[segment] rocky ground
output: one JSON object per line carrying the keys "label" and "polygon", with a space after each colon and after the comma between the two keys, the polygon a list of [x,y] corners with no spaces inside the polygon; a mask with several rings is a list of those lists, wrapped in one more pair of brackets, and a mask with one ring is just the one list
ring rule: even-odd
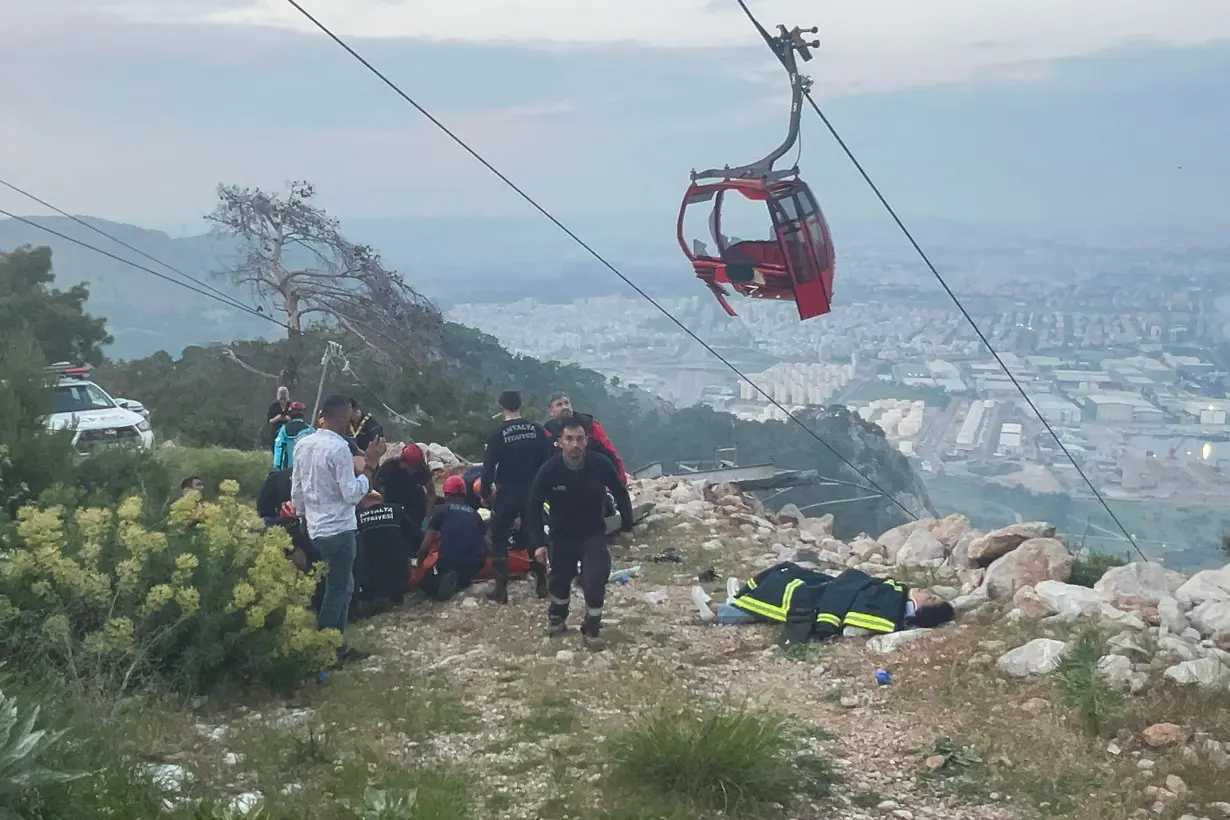
{"label": "rocky ground", "polygon": [[[288,702],[213,713],[205,703],[192,718],[192,744],[169,730],[161,738],[163,776],[229,790],[246,807],[263,794],[301,795],[308,806],[330,789],[318,773],[341,771],[355,757],[373,771],[380,765],[462,778],[481,818],[656,817],[652,807],[618,815],[607,782],[606,739],[654,710],[734,705],[786,713],[805,746],[831,759],[839,778],[829,795],[794,801],[782,817],[827,818],[1230,817],[1228,686],[1230,670],[1230,568],[1184,577],[1147,563],[1113,568],[1092,588],[1071,584],[1075,559],[1049,525],[1031,522],[980,534],[961,516],[922,521],[847,543],[831,537],[831,518],[809,519],[788,508],[773,516],[730,486],[701,487],[671,479],[634,482],[635,500],[656,505],[644,523],[614,547],[615,568],[641,566],[634,578],[608,587],[605,652],[586,651],[575,631],[552,641],[544,637],[545,606],[525,583],[515,584],[508,607],[489,605],[476,587],[444,606],[422,600],[355,627],[355,639],[377,654]],[[868,640],[858,636],[784,652],[775,646],[776,628],[703,625],[689,595],[699,573],[716,601],[724,600],[726,577],[742,578],[783,559],[831,571],[850,566],[933,588],[961,612],[955,625]],[[1082,656],[1106,686],[1071,681]],[[891,671],[892,685],[876,685],[879,668]],[[190,788],[170,784],[169,798]]]}

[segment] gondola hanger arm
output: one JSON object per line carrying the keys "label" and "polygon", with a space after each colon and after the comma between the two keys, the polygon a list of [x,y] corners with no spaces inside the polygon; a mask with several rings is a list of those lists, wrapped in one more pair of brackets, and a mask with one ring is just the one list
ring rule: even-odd
{"label": "gondola hanger arm", "polygon": [[721,169],[710,169],[690,174],[693,182],[705,179],[779,179],[797,175],[797,168],[774,172],[773,166],[793,148],[799,137],[803,99],[813,85],[811,79],[800,74],[797,67],[796,54],[806,62],[812,59],[811,49],[820,47],[819,40],[804,41],[803,33],[818,33],[818,27],[804,29],[797,26],[789,30],[783,25],[778,26],[779,34],[773,36],[760,24],[743,0],[736,1],[786,70],[790,80],[792,96],[788,132],[783,142],[765,157],[753,163],[736,167],[727,166]]}

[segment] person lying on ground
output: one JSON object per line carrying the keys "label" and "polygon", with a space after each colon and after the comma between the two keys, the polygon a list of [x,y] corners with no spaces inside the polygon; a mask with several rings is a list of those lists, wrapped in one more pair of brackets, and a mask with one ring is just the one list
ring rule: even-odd
{"label": "person lying on ground", "polygon": [[745,584],[739,585],[736,579],[728,579],[726,604],[714,604],[701,587],[693,587],[692,598],[703,620],[725,624],[775,622],[784,624],[780,643],[797,643],[834,637],[851,628],[879,634],[916,628],[935,628],[954,619],[955,613],[952,606],[928,590],[908,587],[892,579],[880,579],[858,570],[849,569],[836,576],[809,570],[789,561],[764,570]]}
{"label": "person lying on ground", "polygon": [[[535,558],[541,563],[549,563],[548,590],[548,636],[555,637],[565,634],[572,583],[577,574],[579,566],[587,613],[582,623],[583,640],[588,645],[599,649],[601,623],[606,587],[611,568],[611,557],[606,538],[605,501],[608,486],[615,494],[623,531],[630,531],[634,523],[630,497],[624,484],[620,482],[614,464],[602,454],[587,449],[588,438],[583,421],[572,416],[562,421],[559,436],[560,451],[542,466],[532,482],[525,514],[528,542],[536,547]],[[544,530],[544,504],[550,504],[550,548]]]}
{"label": "person lying on ground", "polygon": [[419,562],[424,561],[433,551],[437,553],[437,560],[431,572],[423,578],[420,587],[440,601],[448,601],[460,589],[467,587],[485,566],[488,546],[486,524],[473,507],[466,503],[466,486],[461,476],[449,476],[444,483],[444,501],[433,512],[417,556]]}

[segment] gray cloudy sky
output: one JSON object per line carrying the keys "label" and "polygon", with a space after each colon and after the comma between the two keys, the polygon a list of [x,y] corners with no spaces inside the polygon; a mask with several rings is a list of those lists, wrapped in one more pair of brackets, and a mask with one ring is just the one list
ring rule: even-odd
{"label": "gray cloudy sky", "polygon": [[[807,68],[831,115],[888,193],[909,213],[954,219],[1127,225],[1157,222],[1230,227],[1230,3],[1226,0],[761,0],[752,6],[763,22],[821,26],[822,52]],[[290,178],[312,179],[331,210],[349,216],[524,213],[524,205],[333,44],[313,32],[284,0],[4,0],[0,29],[0,175],[74,211],[171,229],[197,229],[218,181],[277,187]],[[496,164],[562,215],[669,215],[693,167],[749,161],[772,147],[784,126],[785,83],[732,0],[303,0],[304,4]],[[866,218],[875,206],[812,118],[805,125],[802,165],[832,217]],[[0,207],[30,214],[38,209],[0,192]]]}

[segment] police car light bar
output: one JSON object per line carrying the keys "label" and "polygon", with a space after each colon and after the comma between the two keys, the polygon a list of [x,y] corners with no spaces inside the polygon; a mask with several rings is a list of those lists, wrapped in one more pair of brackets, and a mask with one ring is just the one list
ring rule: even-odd
{"label": "police car light bar", "polygon": [[88,365],[73,365],[67,362],[60,362],[45,367],[46,372],[62,377],[78,377],[83,378],[88,377],[90,373],[90,369]]}

